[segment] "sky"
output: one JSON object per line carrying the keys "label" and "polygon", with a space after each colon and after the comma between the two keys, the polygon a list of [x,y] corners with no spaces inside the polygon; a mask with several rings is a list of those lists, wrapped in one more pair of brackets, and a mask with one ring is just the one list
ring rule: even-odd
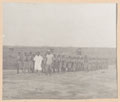
{"label": "sky", "polygon": [[3,45],[20,46],[41,46],[70,47],[106,47],[115,48],[116,46],[116,4],[114,3],[105,3],[93,4],[85,3],[87,4],[71,3],[4,3],[3,6]]}

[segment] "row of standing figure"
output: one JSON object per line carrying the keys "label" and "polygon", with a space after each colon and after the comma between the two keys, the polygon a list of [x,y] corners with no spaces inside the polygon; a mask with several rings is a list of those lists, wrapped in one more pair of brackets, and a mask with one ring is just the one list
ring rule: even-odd
{"label": "row of standing figure", "polygon": [[[51,66],[51,72],[66,72],[81,71],[92,71],[97,70],[106,69],[108,68],[108,64],[107,59],[103,58],[88,58],[87,56],[83,56],[77,55],[78,56],[72,55],[73,56],[65,55],[54,55],[53,60],[53,62]],[[43,70],[45,70],[45,67],[43,67]]]}
{"label": "row of standing figure", "polygon": [[86,56],[77,55],[77,56],[64,55],[58,54],[59,55],[55,54],[52,54],[49,50],[46,55],[44,57],[39,53],[41,52],[37,52],[36,55],[33,56],[32,52],[28,53],[29,54],[25,53],[22,57],[20,52],[18,55],[18,63],[17,72],[18,74],[21,68],[23,72],[37,72],[41,71],[48,74],[58,72],[62,72],[79,71],[89,71],[103,69],[108,67],[108,64],[106,59],[98,58],[89,58]]}

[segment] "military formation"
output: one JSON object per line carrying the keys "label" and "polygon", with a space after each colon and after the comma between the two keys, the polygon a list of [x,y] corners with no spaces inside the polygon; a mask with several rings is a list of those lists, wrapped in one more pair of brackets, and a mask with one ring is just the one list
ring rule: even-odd
{"label": "military formation", "polygon": [[53,54],[53,52],[49,50],[48,50],[46,54],[43,56],[40,52],[36,52],[34,55],[32,52],[26,52],[28,53],[24,52],[25,53],[18,52],[17,61],[17,73],[21,73],[19,72],[22,71],[24,73],[28,72],[26,73],[42,72],[48,74],[48,75],[54,73],[67,72],[84,71],[89,72],[87,71],[92,71],[104,69],[108,68],[108,60],[105,58],[98,58],[88,57],[86,54],[85,56],[79,55],[73,55],[57,54]]}

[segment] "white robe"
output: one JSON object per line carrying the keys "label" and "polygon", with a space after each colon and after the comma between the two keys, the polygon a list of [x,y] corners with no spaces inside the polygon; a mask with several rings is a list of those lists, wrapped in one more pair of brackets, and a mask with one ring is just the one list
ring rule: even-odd
{"label": "white robe", "polygon": [[39,57],[37,54],[34,58],[35,64],[34,65],[34,69],[37,70],[41,71],[42,69],[41,65],[42,63],[43,58],[40,54]]}

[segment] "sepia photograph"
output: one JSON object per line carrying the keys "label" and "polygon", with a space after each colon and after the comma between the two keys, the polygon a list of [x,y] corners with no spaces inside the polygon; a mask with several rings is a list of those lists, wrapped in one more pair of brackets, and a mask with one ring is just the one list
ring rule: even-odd
{"label": "sepia photograph", "polygon": [[117,4],[115,3],[18,3],[13,2],[5,3],[4,1],[3,6],[3,73],[3,82],[2,96],[3,100],[42,99],[72,99],[76,100],[81,99],[110,99],[118,97],[117,80],[117,30],[117,19]]}

